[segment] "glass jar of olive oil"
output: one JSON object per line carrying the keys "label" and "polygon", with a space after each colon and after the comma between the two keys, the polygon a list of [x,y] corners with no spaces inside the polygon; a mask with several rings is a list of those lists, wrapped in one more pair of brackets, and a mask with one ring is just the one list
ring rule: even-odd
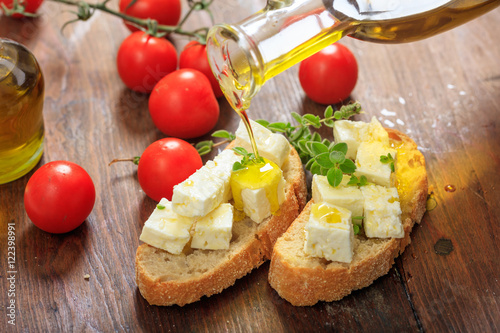
{"label": "glass jar of olive oil", "polygon": [[44,89],[44,79],[39,65],[33,54],[24,46],[12,40],[0,38],[0,185],[19,178],[29,172],[38,162],[42,156],[44,136],[43,113]]}

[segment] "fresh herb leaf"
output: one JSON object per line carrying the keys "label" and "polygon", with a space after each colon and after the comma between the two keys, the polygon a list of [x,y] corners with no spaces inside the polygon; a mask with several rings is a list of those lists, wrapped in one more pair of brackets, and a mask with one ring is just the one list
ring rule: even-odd
{"label": "fresh herb leaf", "polygon": [[360,232],[360,226],[356,224],[353,224],[353,229],[354,235],[358,235]]}
{"label": "fresh herb leaf", "polygon": [[329,153],[327,152],[323,152],[325,153],[321,153],[315,156],[314,159],[321,167],[329,169],[333,167],[334,167],[336,162],[332,160]]}
{"label": "fresh herb leaf", "polygon": [[221,138],[225,138],[231,140],[231,141],[235,139],[236,137],[234,134],[229,132],[225,130],[219,130],[212,133],[213,138],[214,137]]}
{"label": "fresh herb leaf", "polygon": [[328,153],[329,149],[327,148],[329,147],[324,144],[320,142],[310,142],[309,147],[310,152],[314,155],[318,155],[324,153]]}
{"label": "fresh herb leaf", "polygon": [[329,157],[330,161],[334,164],[341,164],[345,162],[346,161],[345,154],[339,151],[335,151],[335,150],[330,153],[329,152]]}
{"label": "fresh herb leaf", "polygon": [[348,148],[347,144],[343,142],[341,142],[334,145],[331,150],[336,151],[342,152],[345,156],[347,154]]}
{"label": "fresh herb leaf", "polygon": [[331,186],[336,187],[341,183],[343,178],[343,174],[341,170],[339,168],[335,168],[335,167],[329,170],[326,176],[328,181]]}
{"label": "fresh herb leaf", "polygon": [[387,156],[383,155],[380,156],[380,162],[384,164],[390,164],[391,171],[395,173],[394,160],[391,154],[389,153],[388,152]]}
{"label": "fresh herb leaf", "polygon": [[356,170],[356,166],[354,162],[353,161],[349,159],[345,159],[343,163],[340,165],[340,169],[345,173],[348,174],[352,174]]}
{"label": "fresh herb leaf", "polygon": [[265,161],[262,157],[256,158],[254,153],[249,153],[245,148],[241,147],[235,147],[231,149],[236,153],[243,156],[243,159],[239,162],[235,162],[233,165],[233,169],[232,169],[234,172],[245,169],[248,165],[257,163],[261,163]]}
{"label": "fresh herb leaf", "polygon": [[356,186],[364,186],[368,184],[368,182],[366,176],[362,175],[359,179],[354,175],[352,175],[347,185]]}
{"label": "fresh herb leaf", "polygon": [[166,208],[165,207],[165,206],[160,204],[157,204],[156,208],[157,206],[157,209],[161,210]]}
{"label": "fresh herb leaf", "polygon": [[324,118],[331,118],[333,115],[334,111],[331,105],[329,105],[325,110],[324,114]]}

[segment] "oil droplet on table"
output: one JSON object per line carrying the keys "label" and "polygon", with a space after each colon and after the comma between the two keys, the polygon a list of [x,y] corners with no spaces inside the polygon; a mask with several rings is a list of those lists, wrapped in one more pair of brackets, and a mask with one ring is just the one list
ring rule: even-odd
{"label": "oil droplet on table", "polygon": [[450,239],[441,238],[435,243],[434,248],[436,254],[443,255],[447,255],[449,254],[454,250],[452,242]]}
{"label": "oil droplet on table", "polygon": [[450,184],[449,184],[444,187],[445,191],[449,192],[453,192],[457,189],[456,188],[454,185]]}
{"label": "oil droplet on table", "polygon": [[434,199],[434,195],[431,191],[431,194],[429,194],[426,203],[426,209],[427,211],[431,211],[435,209],[437,206],[437,202],[435,198]]}

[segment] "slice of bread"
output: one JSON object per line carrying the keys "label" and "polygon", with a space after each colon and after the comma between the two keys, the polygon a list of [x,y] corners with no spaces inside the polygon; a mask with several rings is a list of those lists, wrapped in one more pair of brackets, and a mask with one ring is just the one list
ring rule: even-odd
{"label": "slice of bread", "polygon": [[[280,207],[280,215],[273,215],[259,224],[254,223],[247,217],[240,221],[234,222],[232,232],[232,238],[229,250],[209,250],[189,249],[178,255],[171,254],[165,251],[143,243],[136,252],[136,281],[141,294],[151,305],[183,305],[194,302],[205,296],[210,296],[218,293],[234,284],[236,280],[244,276],[270,258],[273,247],[278,237],[283,234],[305,206],[307,198],[307,190],[304,169],[296,150],[292,148],[288,160],[282,165],[283,175],[286,181],[285,200]],[[229,144],[228,148],[239,146],[238,139]]]}
{"label": "slice of bread", "polygon": [[401,253],[410,242],[410,233],[415,223],[420,223],[426,208],[426,201],[428,193],[428,184],[424,156],[417,150],[417,146],[407,135],[395,130],[387,129],[391,143],[398,151],[395,168],[398,190],[402,212],[402,219],[404,230],[404,238],[377,239],[356,235],[354,246],[354,256],[351,263],[332,262],[322,258],[317,258],[306,255],[303,250],[305,238],[304,228],[309,217],[312,200],[307,205],[299,216],[290,227],[278,240],[275,245],[271,260],[268,279],[270,284],[280,296],[295,306],[304,306],[313,305],[320,301],[330,301],[339,300],[353,291],[370,285],[377,278],[386,274],[392,266],[396,257]]}

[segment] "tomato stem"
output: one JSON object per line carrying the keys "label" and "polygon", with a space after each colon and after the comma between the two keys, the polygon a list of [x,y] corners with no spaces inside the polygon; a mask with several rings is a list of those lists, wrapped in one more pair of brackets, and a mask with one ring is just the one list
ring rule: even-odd
{"label": "tomato stem", "polygon": [[[171,33],[191,37],[197,40],[203,45],[206,41],[206,36],[209,29],[205,27],[191,31],[182,29],[182,26],[193,12],[203,10],[208,12],[212,18],[211,12],[209,11],[209,7],[213,1],[200,0],[198,1],[189,1],[190,9],[184,16],[176,26],[156,24],[158,23],[154,20],[148,19],[142,19],[116,11],[108,7],[107,4],[110,0],[105,0],[99,3],[89,3],[81,1],[63,0],[47,0],[50,1],[78,7],[78,10],[75,14],[77,15],[77,19],[69,21],[63,27],[63,28],[69,23],[81,20],[83,21],[88,20],[93,13],[94,12],[88,9],[99,10],[122,19],[139,27],[145,32],[155,36],[158,32]],[[85,12],[85,16],[81,14]]]}
{"label": "tomato stem", "polygon": [[120,162],[132,162],[137,165],[138,165],[140,158],[140,156],[136,156],[132,158],[124,158],[120,159],[120,158],[114,159],[107,165],[109,166],[115,163]]}

